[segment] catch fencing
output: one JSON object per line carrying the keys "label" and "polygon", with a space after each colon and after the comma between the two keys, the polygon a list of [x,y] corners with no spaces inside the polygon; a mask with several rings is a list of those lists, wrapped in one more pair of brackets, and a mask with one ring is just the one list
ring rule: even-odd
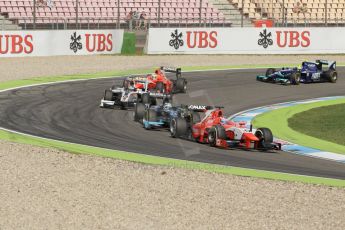
{"label": "catch fencing", "polygon": [[[108,29],[145,30],[149,28],[180,27],[250,27],[263,24],[278,27],[340,27],[345,26],[345,0],[320,0],[316,1],[308,0],[234,0],[224,1],[198,0],[178,1],[158,0],[142,1],[128,0],[100,1],[88,1],[76,0],[66,1],[68,5],[61,5],[63,1],[51,1],[56,3],[51,7],[39,4],[37,0],[24,1],[30,5],[20,6],[0,6],[0,30],[13,30],[12,26],[4,26],[9,20],[19,26],[14,28],[19,30],[66,29]],[[145,19],[128,19],[130,12],[145,13]]]}

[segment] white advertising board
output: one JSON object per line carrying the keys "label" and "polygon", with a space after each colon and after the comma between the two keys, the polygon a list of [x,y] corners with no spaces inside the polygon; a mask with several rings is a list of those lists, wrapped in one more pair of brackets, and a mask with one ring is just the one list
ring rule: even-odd
{"label": "white advertising board", "polygon": [[317,53],[345,53],[345,28],[309,28],[304,28],[150,28],[146,50],[147,54],[294,54]]}
{"label": "white advertising board", "polygon": [[0,31],[0,57],[12,57],[35,56],[74,55],[108,54],[113,54],[120,53],[121,51],[123,40],[123,30],[51,30],[47,31]]}

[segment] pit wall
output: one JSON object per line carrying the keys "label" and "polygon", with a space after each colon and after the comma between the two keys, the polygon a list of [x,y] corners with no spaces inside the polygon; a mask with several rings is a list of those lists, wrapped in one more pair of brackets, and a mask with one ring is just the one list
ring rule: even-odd
{"label": "pit wall", "polygon": [[121,53],[123,43],[124,31],[122,30],[48,30],[42,31],[0,31],[0,57],[46,56],[67,55],[81,55],[104,54],[117,54]]}
{"label": "pit wall", "polygon": [[304,28],[150,28],[149,31],[147,44],[144,51],[148,54],[315,54],[334,54],[345,53],[345,28],[325,28],[319,27],[315,28],[309,27]]}

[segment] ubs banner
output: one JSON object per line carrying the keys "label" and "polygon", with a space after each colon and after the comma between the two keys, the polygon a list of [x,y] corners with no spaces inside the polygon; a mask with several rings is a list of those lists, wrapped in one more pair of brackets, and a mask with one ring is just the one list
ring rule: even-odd
{"label": "ubs banner", "polygon": [[312,28],[307,28],[150,28],[146,50],[147,54],[242,54],[294,54],[317,53],[345,53],[345,28]]}
{"label": "ubs banner", "polygon": [[123,40],[123,30],[54,30],[50,31],[0,31],[0,57],[40,56],[69,55],[80,55],[103,54],[113,54],[120,53],[121,51]]}

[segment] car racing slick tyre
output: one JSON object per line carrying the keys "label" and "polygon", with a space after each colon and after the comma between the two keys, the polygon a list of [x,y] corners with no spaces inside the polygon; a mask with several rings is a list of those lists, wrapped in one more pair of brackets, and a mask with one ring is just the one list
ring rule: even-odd
{"label": "car racing slick tyre", "polygon": [[255,135],[259,140],[258,146],[256,147],[263,149],[267,149],[267,148],[273,141],[273,135],[270,129],[268,128],[258,128],[255,133]]}
{"label": "car racing slick tyre", "polygon": [[175,90],[176,90],[177,92],[186,93],[187,87],[187,83],[186,79],[182,78],[179,78],[178,80],[177,78]]}
{"label": "car racing slick tyre", "polygon": [[155,90],[156,88],[157,92],[161,93],[165,93],[165,87],[163,82],[157,82],[156,85]]}
{"label": "car racing slick tyre", "polygon": [[129,87],[129,82],[125,80],[123,80],[122,86],[126,91]]}
{"label": "car racing slick tyre", "polygon": [[150,108],[148,108],[145,113],[145,119],[148,121],[153,122],[157,121],[157,115],[156,111]]}
{"label": "car racing slick tyre", "polygon": [[330,70],[326,72],[326,78],[330,81],[328,82],[335,83],[337,80],[337,72],[333,70]]}
{"label": "car racing slick tyre", "polygon": [[136,103],[134,110],[134,121],[139,122],[141,122],[145,114],[145,105],[142,103]]}
{"label": "car racing slick tyre", "polygon": [[300,73],[292,73],[290,76],[290,80],[291,84],[295,85],[299,85],[300,83]]}
{"label": "car racing slick tyre", "polygon": [[[157,120],[157,115],[156,111],[150,108],[148,108],[147,110],[146,108],[145,114],[144,116],[146,121],[151,122],[156,122]],[[150,125],[145,125],[145,123],[143,123],[144,128],[147,129],[151,129]]]}
{"label": "car racing slick tyre", "polygon": [[150,104],[150,97],[148,93],[145,93],[141,95],[141,102],[144,104]]}
{"label": "car racing slick tyre", "polygon": [[[150,97],[149,93],[145,93],[141,95],[141,99],[140,100],[143,104],[156,105],[157,103],[156,98],[152,97]],[[151,91],[154,92],[156,91]]]}
{"label": "car racing slick tyre", "polygon": [[110,90],[105,90],[104,99],[104,100],[111,101],[113,100],[113,92]]}
{"label": "car racing slick tyre", "polygon": [[227,140],[226,139],[226,133],[224,127],[220,125],[216,125],[218,126],[214,126],[209,130],[208,135],[208,141],[211,147],[216,147],[217,139]]}
{"label": "car racing slick tyre", "polygon": [[179,137],[186,136],[188,129],[188,125],[186,120],[182,118],[174,118],[176,119],[172,119],[170,123],[170,133],[173,138],[177,138]]}
{"label": "car racing slick tyre", "polygon": [[120,104],[120,109],[122,110],[126,110],[126,105],[123,103]]}
{"label": "car racing slick tyre", "polygon": [[276,69],[272,68],[268,68],[266,71],[265,77],[266,76],[268,76],[274,73],[275,71],[276,73]]}

